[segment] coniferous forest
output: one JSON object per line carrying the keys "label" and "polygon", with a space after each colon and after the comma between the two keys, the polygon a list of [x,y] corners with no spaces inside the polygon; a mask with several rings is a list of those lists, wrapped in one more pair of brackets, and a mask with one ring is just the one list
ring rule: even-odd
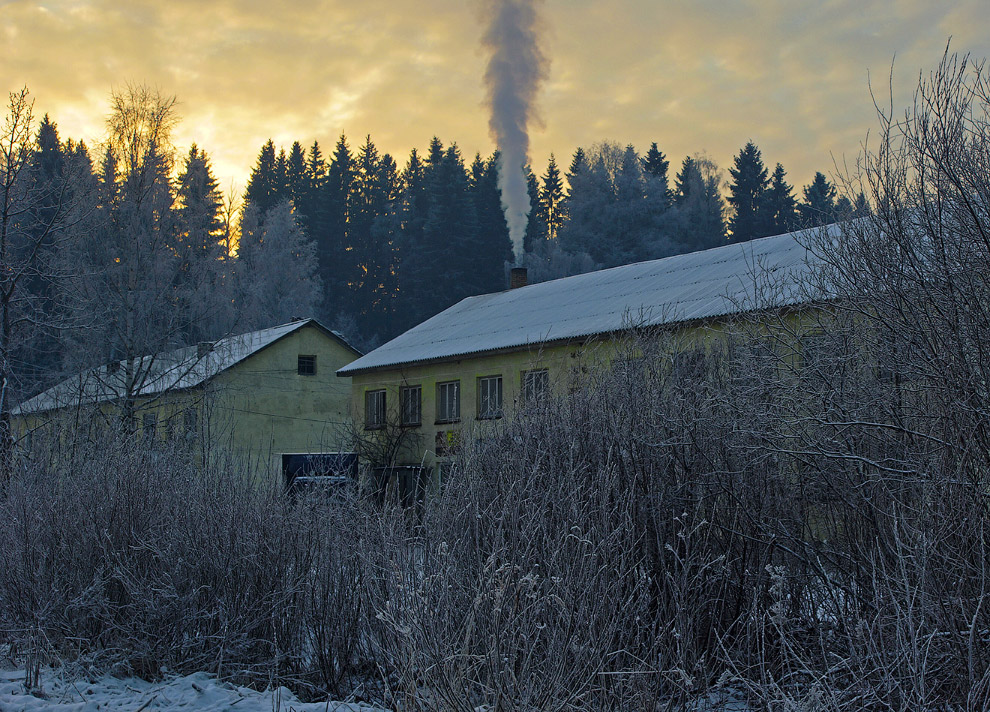
{"label": "coniferous forest", "polygon": [[370,135],[357,142],[342,134],[328,152],[316,141],[277,147],[270,139],[260,148],[245,189],[224,194],[214,176],[207,147],[178,148],[170,135],[180,118],[174,98],[140,85],[113,92],[106,135],[92,144],[59,135],[56,116],[37,117],[28,90],[12,93],[3,136],[7,179],[3,228],[12,238],[6,260],[23,272],[0,297],[22,337],[6,339],[8,392],[17,401],[82,368],[314,315],[364,350],[380,344],[465,297],[505,289],[507,266],[522,260],[532,282],[713,247],[827,222],[865,210],[863,196],[850,203],[821,172],[797,194],[780,162],[770,171],[755,143],[747,141],[726,173],[704,152],[685,157],[674,168],[655,142],[644,151],[608,140],[575,149],[566,167],[552,155],[545,167],[526,166],[531,205],[522,258],[514,256],[497,186],[497,155],[470,157],[438,138],[400,158],[381,152]]}

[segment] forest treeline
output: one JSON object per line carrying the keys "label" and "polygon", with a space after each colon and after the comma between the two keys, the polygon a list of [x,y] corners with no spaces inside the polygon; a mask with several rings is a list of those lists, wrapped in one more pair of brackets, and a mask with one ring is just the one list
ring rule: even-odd
{"label": "forest treeline", "polygon": [[180,153],[170,135],[178,119],[174,98],[140,85],[113,92],[106,136],[96,145],[59,137],[57,125],[47,114],[37,123],[27,89],[12,94],[3,136],[3,261],[8,277],[0,290],[0,322],[7,406],[64,376],[114,359],[135,364],[126,389],[137,394],[144,382],[138,357],[314,314],[362,348],[373,347],[469,295],[505,289],[507,265],[523,261],[533,282],[706,248],[824,223],[865,210],[863,196],[850,203],[820,171],[797,197],[780,162],[770,171],[752,140],[741,149],[727,175],[704,153],[685,157],[671,178],[668,159],[654,142],[644,154],[609,140],[576,149],[567,168],[559,167],[553,154],[540,176],[526,165],[531,205],[522,258],[514,255],[502,209],[497,177],[498,154],[466,160],[459,147],[434,137],[424,153],[414,148],[402,163],[378,150],[370,134],[355,148],[343,134],[327,157],[318,142],[278,147],[270,140],[262,146],[243,194],[221,192],[207,153],[196,144]]}

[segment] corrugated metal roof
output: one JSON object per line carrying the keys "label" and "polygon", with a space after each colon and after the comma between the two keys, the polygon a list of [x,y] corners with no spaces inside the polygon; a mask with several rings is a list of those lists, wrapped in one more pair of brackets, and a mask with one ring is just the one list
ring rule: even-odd
{"label": "corrugated metal roof", "polygon": [[797,283],[815,260],[802,243],[803,231],[598,271],[465,299],[337,371],[339,375],[409,364],[612,333],[633,326],[649,326],[716,317],[748,310],[793,304],[807,299]]}
{"label": "corrugated metal roof", "polygon": [[[139,397],[147,397],[168,391],[195,387],[291,333],[311,324],[331,333],[346,345],[346,340],[338,333],[327,329],[314,319],[304,319],[261,330],[225,338],[213,343],[209,352],[203,356],[199,355],[198,346],[190,346],[152,356],[145,356],[136,361],[135,372],[141,374],[139,380],[143,385],[135,395]],[[105,365],[90,369],[68,379],[22,403],[11,411],[14,416],[83,404],[117,400],[124,394],[125,362],[120,360],[113,369]]]}

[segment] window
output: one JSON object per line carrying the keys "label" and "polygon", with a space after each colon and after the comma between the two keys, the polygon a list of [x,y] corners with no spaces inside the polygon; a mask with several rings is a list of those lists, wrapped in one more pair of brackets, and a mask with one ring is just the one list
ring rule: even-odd
{"label": "window", "polygon": [[157,416],[155,412],[142,414],[142,432],[145,439],[150,442],[154,440],[156,434],[157,420]]}
{"label": "window", "polygon": [[421,413],[422,390],[420,385],[404,387],[400,388],[401,424],[404,426],[415,426],[420,425],[422,420]]}
{"label": "window", "polygon": [[183,417],[183,427],[184,435],[187,440],[194,440],[197,435],[197,411],[189,409],[189,410],[184,411]]}
{"label": "window", "polygon": [[452,422],[460,421],[460,404],[459,381],[450,381],[437,384],[437,415],[436,420],[441,423]]}
{"label": "window", "polygon": [[502,378],[499,374],[495,376],[482,377],[478,379],[478,419],[493,419],[502,417]]}
{"label": "window", "polygon": [[316,375],[316,355],[299,355],[297,361],[297,371],[298,375],[307,376],[311,376]]}
{"label": "window", "polygon": [[377,429],[385,426],[385,413],[386,397],[384,389],[367,391],[365,395],[365,425],[366,429]]}
{"label": "window", "polygon": [[548,369],[538,369],[523,372],[522,384],[523,400],[524,403],[533,403],[543,398],[547,395],[549,388]]}

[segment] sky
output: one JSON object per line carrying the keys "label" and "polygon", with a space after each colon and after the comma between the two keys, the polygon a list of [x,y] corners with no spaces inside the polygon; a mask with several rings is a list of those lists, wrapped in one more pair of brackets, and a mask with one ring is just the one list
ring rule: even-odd
{"label": "sky", "polygon": [[[130,83],[145,83],[178,98],[181,120],[173,138],[182,153],[194,142],[208,153],[221,186],[242,192],[262,144],[270,138],[287,149],[295,139],[307,146],[318,139],[326,156],[343,131],[355,151],[367,134],[403,166],[412,147],[425,150],[432,136],[458,144],[466,158],[492,152],[483,80],[487,58],[482,47],[482,0],[0,0],[0,85],[7,91],[29,87],[38,116],[48,112],[64,138],[84,139],[92,148],[103,135],[110,93]],[[670,160],[672,175],[685,155],[706,151],[724,170],[748,139],[758,144],[769,167],[781,161],[795,186],[808,184],[816,170],[832,173],[837,165],[854,164],[870,129],[877,125],[871,89],[879,102],[905,108],[920,73],[936,65],[950,36],[952,49],[990,56],[987,0],[537,0],[541,19],[541,48],[550,61],[549,74],[536,99],[540,122],[530,127],[532,166],[542,174],[551,151],[565,168],[575,148],[608,139],[644,152],[654,140]]]}

